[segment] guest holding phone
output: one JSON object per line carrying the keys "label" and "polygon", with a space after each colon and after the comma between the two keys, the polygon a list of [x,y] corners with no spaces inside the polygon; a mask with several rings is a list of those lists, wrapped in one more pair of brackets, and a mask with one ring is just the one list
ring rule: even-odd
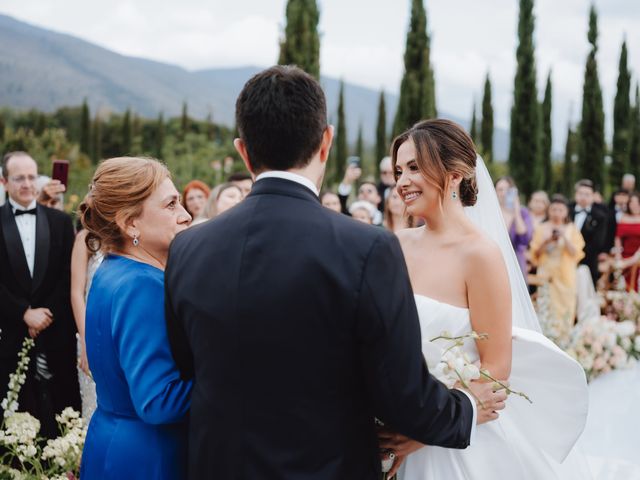
{"label": "guest holding phone", "polygon": [[543,277],[549,282],[551,314],[555,320],[561,323],[561,335],[567,336],[570,332],[573,325],[576,311],[577,288],[576,283],[576,272],[578,264],[584,256],[584,240],[577,228],[569,219],[569,207],[566,199],[560,195],[553,195],[547,214],[548,220],[536,227],[531,244],[532,260],[538,268],[538,274]]}
{"label": "guest holding phone", "polygon": [[526,281],[527,275],[526,251],[533,235],[533,227],[530,215],[526,208],[521,206],[518,192],[514,179],[508,176],[504,176],[497,180],[495,186],[497,195],[508,232],[522,272]]}

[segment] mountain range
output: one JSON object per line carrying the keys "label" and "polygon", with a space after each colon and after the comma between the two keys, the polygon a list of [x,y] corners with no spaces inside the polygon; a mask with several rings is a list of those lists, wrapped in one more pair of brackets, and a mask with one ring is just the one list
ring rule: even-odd
{"label": "mountain range", "polygon": [[[179,115],[185,101],[191,116],[202,119],[210,113],[216,122],[233,126],[235,100],[245,82],[263,68],[255,66],[190,71],[174,65],[119,54],[78,38],[39,27],[0,14],[0,105],[21,109],[35,108],[48,112],[62,106],[78,105],[86,98],[92,110],[121,112],[129,108],[145,117],[156,117],[160,111],[167,116]],[[362,124],[364,141],[370,145],[374,143],[379,95],[379,91],[345,82],[345,112],[349,139],[353,143]],[[340,80],[323,75],[321,81],[327,97],[330,121],[335,123]],[[507,158],[509,136],[506,130],[496,129],[494,133],[495,158],[502,160]],[[391,127],[398,100],[397,95],[386,93],[387,126]],[[439,112],[442,117],[449,118],[468,128],[469,120],[444,112]]]}

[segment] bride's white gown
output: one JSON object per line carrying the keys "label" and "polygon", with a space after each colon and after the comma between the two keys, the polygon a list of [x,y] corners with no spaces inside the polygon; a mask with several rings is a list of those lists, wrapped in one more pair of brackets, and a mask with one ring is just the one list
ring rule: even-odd
{"label": "bride's white gown", "polygon": [[[482,480],[506,478],[539,480],[568,479],[592,479],[586,459],[571,449],[584,429],[589,400],[582,368],[543,335],[529,330],[513,327],[513,355],[510,385],[515,390],[524,392],[531,398],[533,404],[518,396],[511,395],[498,420],[477,426],[471,446],[464,450],[427,446],[408,457],[399,473],[402,480]],[[416,303],[420,319],[423,344],[444,331],[456,335],[469,333],[472,329],[468,309],[454,306],[416,294]],[[474,340],[465,342],[465,350],[473,362],[479,358]]]}

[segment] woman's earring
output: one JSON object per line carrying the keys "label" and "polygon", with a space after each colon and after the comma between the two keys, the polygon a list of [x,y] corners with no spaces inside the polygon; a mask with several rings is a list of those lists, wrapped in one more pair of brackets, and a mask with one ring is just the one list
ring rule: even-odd
{"label": "woman's earring", "polygon": [[139,242],[137,234],[136,236],[135,234],[133,240],[133,244],[136,248],[139,244]]}
{"label": "woman's earring", "polygon": [[452,191],[452,197],[455,201],[458,197],[458,195],[456,191]]}

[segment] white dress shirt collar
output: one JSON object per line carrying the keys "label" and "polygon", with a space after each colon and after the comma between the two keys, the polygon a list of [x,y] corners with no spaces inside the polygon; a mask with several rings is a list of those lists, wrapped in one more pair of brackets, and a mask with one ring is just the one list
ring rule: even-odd
{"label": "white dress shirt collar", "polygon": [[292,181],[302,185],[309,189],[317,196],[319,195],[318,189],[314,183],[308,178],[304,176],[294,173],[287,171],[269,171],[259,174],[256,179],[256,182],[266,178],[277,178]]}
{"label": "white dress shirt collar", "polygon": [[12,211],[15,213],[16,210],[30,210],[36,208],[36,201],[34,198],[27,208],[24,207],[20,205],[16,202],[10,197],[9,196],[8,200],[12,208]]}

